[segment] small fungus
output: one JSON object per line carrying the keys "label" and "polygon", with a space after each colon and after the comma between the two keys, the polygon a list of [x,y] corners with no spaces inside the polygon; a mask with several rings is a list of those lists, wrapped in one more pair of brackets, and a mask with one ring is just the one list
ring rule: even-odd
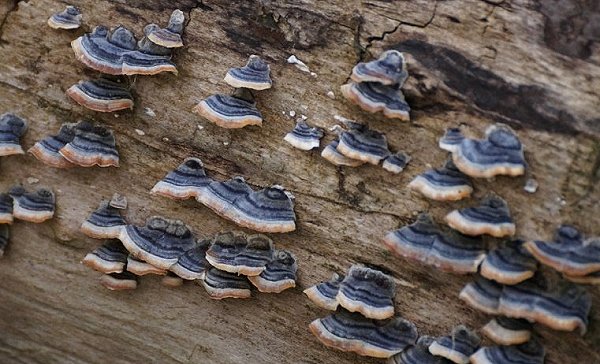
{"label": "small fungus", "polygon": [[339,304],[336,298],[341,284],[345,277],[335,274],[329,281],[325,281],[308,288],[303,291],[312,302],[323,308],[334,311],[336,310]]}
{"label": "small fungus", "polygon": [[411,159],[409,155],[401,151],[394,154],[392,154],[385,158],[382,165],[383,169],[396,174],[401,173],[407,165]]}
{"label": "small fungus", "polygon": [[265,269],[258,276],[249,276],[248,279],[260,292],[271,293],[279,293],[285,290],[296,286],[296,279],[297,265],[296,260],[293,254],[284,250],[276,250],[273,255],[273,259],[267,263]]}
{"label": "small fungus", "polygon": [[433,221],[430,215],[423,213],[417,218],[416,222],[389,233],[384,237],[383,242],[391,251],[402,257],[418,261],[435,267],[443,271],[460,274],[475,273],[485,256],[485,252],[481,240],[465,236],[456,232],[444,232],[440,226]]}
{"label": "small fungus", "polygon": [[482,140],[466,138],[463,140],[453,153],[453,160],[458,169],[469,176],[479,178],[489,178],[498,175],[518,176],[525,173],[526,163],[524,158],[523,147],[515,133],[511,128],[503,124],[496,124],[489,127],[486,131],[486,137]]}
{"label": "small fungus", "polygon": [[399,85],[384,85],[374,82],[363,82],[361,83],[350,83],[341,86],[341,93],[347,99],[361,107],[362,109],[372,113],[382,111],[385,117],[399,119],[403,121],[410,121],[410,107],[406,101]]}
{"label": "small fungus", "polygon": [[0,116],[0,156],[6,156],[18,154],[25,154],[20,144],[20,139],[27,130],[27,123],[19,117],[10,113],[6,113],[1,115]]}
{"label": "small fungus", "polygon": [[[193,111],[219,126],[225,128],[241,128],[250,125],[262,126],[262,116],[260,112],[256,107],[256,104],[251,96],[250,91],[240,91],[231,96],[220,94],[212,95],[203,100],[194,107]],[[244,92],[249,96],[242,96]]]}
{"label": "small fungus", "polygon": [[453,127],[451,128],[447,128],[442,138],[440,138],[438,144],[440,148],[449,152],[454,153],[458,150],[462,142],[465,138],[460,128]]}
{"label": "small fungus", "polygon": [[142,276],[150,274],[157,275],[164,275],[168,272],[164,269],[158,268],[142,260],[136,258],[130,254],[127,258],[127,271],[128,271],[138,276]]}
{"label": "small fungus", "polygon": [[526,280],[532,277],[537,269],[537,263],[533,256],[524,248],[522,240],[506,242],[503,246],[489,252],[485,259],[481,264],[480,273],[485,278],[493,280],[506,285],[513,285]]}
{"label": "small fungus", "polygon": [[61,29],[70,30],[79,28],[81,24],[82,15],[81,11],[77,8],[73,6],[66,6],[65,11],[55,13],[48,19],[47,23],[51,28],[56,29]]}
{"label": "small fungus", "polygon": [[197,240],[194,248],[188,250],[178,258],[177,262],[168,269],[184,280],[195,280],[203,278],[206,270],[211,266],[206,259],[206,253],[210,246],[211,240]]}
{"label": "small fungus", "polygon": [[101,78],[94,80],[81,81],[67,89],[66,93],[79,104],[91,110],[102,112],[113,112],[125,109],[133,109],[134,103],[133,98],[128,89],[121,84],[105,79]]}
{"label": "small fungus", "polygon": [[122,273],[116,273],[106,274],[100,277],[100,284],[106,288],[110,290],[116,291],[123,290],[132,290],[137,288],[137,276],[132,273],[127,271],[123,271]]}
{"label": "small fungus", "polygon": [[370,129],[365,124],[351,123],[347,123],[348,129],[341,132],[339,136],[339,143],[337,147],[337,151],[349,158],[365,162],[376,165],[391,154],[390,153],[385,135],[380,132]]}
{"label": "small fungus", "polygon": [[478,310],[491,315],[499,315],[499,310],[500,298],[502,294],[503,286],[493,281],[478,276],[475,281],[468,283],[462,290],[459,295],[459,298],[464,301],[472,307]]}
{"label": "small fungus", "polygon": [[122,230],[127,224],[123,217],[120,215],[120,210],[113,207],[107,201],[103,201],[100,205],[83,223],[80,229],[87,236],[98,239],[118,239]]}
{"label": "small fungus", "polygon": [[0,225],[9,224],[13,223],[13,201],[11,196],[7,193],[0,193]]}
{"label": "small fungus", "polygon": [[516,227],[511,216],[508,205],[505,200],[498,196],[489,193],[480,203],[478,206],[455,210],[449,213],[445,218],[448,225],[464,234],[474,236],[486,234],[499,238],[509,236],[514,236]]}
{"label": "small fungus", "polygon": [[415,177],[408,185],[409,188],[419,192],[429,199],[440,201],[455,201],[470,197],[473,190],[472,185],[468,177],[457,169],[452,160],[448,160],[442,168],[430,169]]}
{"label": "small fungus", "polygon": [[426,335],[424,336],[420,336],[415,345],[409,347],[390,358],[388,364],[451,364],[452,362],[443,357],[437,356],[430,353],[429,348],[432,343],[434,343],[434,338]]}
{"label": "small fungus", "polygon": [[22,186],[16,186],[10,189],[9,193],[13,200],[13,216],[18,219],[35,223],[40,223],[52,218],[54,216],[55,208],[55,194],[50,190],[45,188],[41,188],[33,192],[27,192]]}
{"label": "small fungus", "polygon": [[240,233],[229,232],[217,235],[206,253],[206,259],[213,267],[227,272],[241,274],[249,276],[254,276],[258,275],[264,271],[268,262],[273,259],[273,248],[272,241],[267,237],[263,235],[251,235],[247,237]]}
{"label": "small fungus", "polygon": [[82,259],[81,263],[95,270],[105,274],[116,273],[122,273],[127,262],[128,252],[119,240],[107,240],[100,246],[89,253]]}
{"label": "small fungus", "polygon": [[392,277],[385,274],[379,271],[364,267],[354,265],[350,269],[347,275],[341,283],[336,298],[340,306],[351,312],[359,312],[366,317],[379,320],[387,319],[394,315],[394,307],[393,300],[395,293],[395,284]]}
{"label": "small fungus", "polygon": [[472,364],[544,364],[545,351],[542,345],[536,340],[531,340],[525,343],[517,345],[504,346],[482,347],[474,354],[470,358]]}
{"label": "small fungus", "polygon": [[109,205],[114,208],[122,210],[126,209],[127,207],[128,202],[126,197],[115,192],[109,202]]}
{"label": "small fungus", "polygon": [[301,119],[297,121],[296,125],[292,131],[285,135],[284,140],[296,148],[307,151],[316,148],[318,148],[320,144],[320,140],[323,136],[323,130],[319,128],[315,127],[311,127],[303,120]]}
{"label": "small fungus", "polygon": [[554,241],[549,242],[541,241],[530,241],[525,243],[526,249],[540,262],[551,267],[556,270],[572,277],[578,277],[583,276],[600,271],[600,239],[594,238],[585,240],[581,233],[574,226],[568,225],[561,225],[557,230],[555,234]]}
{"label": "small fungus", "polygon": [[196,197],[197,201],[203,204],[211,209],[219,215],[228,218],[229,215],[234,208],[234,202],[238,199],[247,195],[248,195],[254,191],[250,187],[240,175],[233,178],[222,182],[220,181],[214,181],[209,184],[203,192]]}
{"label": "small fungus", "polygon": [[[145,26],[143,30],[144,36],[138,41],[137,45],[140,52],[153,55],[164,56],[169,57],[172,53],[172,48],[163,47],[153,42],[149,39],[150,34],[161,30],[160,26],[151,23]],[[149,115],[146,113],[149,116],[153,117],[153,115]],[[151,109],[147,108],[151,111]]]}
{"label": "small fungus", "polygon": [[531,333],[533,326],[529,321],[522,319],[516,319],[503,316],[498,316],[489,321],[481,330],[483,334],[499,345],[515,345],[525,343],[531,339]]}
{"label": "small fungus", "polygon": [[345,156],[338,151],[337,148],[339,144],[339,140],[334,140],[324,148],[321,154],[322,157],[330,162],[335,165],[342,166],[357,167],[366,163],[364,161],[352,159]]}
{"label": "small fungus", "polygon": [[394,317],[384,321],[369,319],[358,313],[352,313],[342,309],[324,318],[315,320],[309,325],[310,331],[325,345],[343,351],[355,352],[360,355],[381,358],[388,358],[402,351],[410,345],[414,345],[418,337],[416,326],[411,322],[400,317]]}
{"label": "small fungus", "polygon": [[248,228],[261,232],[274,233],[282,233],[294,231],[296,229],[294,207],[293,200],[289,193],[280,186],[275,185],[258,191],[254,191],[238,198],[234,201],[234,205],[233,214],[223,214],[239,225]]}
{"label": "small fungus", "polygon": [[65,159],[74,164],[84,167],[91,167],[95,165],[102,167],[119,166],[119,155],[116,146],[115,137],[111,129],[101,126],[95,126],[88,122],[83,121],[77,124],[75,128],[75,135],[72,141],[68,142],[59,152]]}
{"label": "small fungus", "polygon": [[181,35],[183,31],[185,19],[184,14],[180,9],[175,9],[171,15],[167,27],[158,29],[148,34],[147,36],[149,40],[158,45],[167,48],[177,48],[183,46]]}
{"label": "small fungus", "polygon": [[256,90],[263,90],[271,88],[272,82],[270,76],[270,68],[268,64],[257,55],[251,55],[248,60],[245,66],[238,68],[233,68],[229,69],[224,79],[226,83],[236,88],[246,88]]}
{"label": "small fungus", "polygon": [[151,193],[160,195],[175,199],[185,199],[199,196],[203,191],[212,181],[206,174],[204,170],[202,161],[197,158],[186,158],[183,163],[179,165],[176,169],[169,173],[151,189]]}
{"label": "small fungus", "polygon": [[131,225],[128,225],[122,230],[119,238],[130,253],[135,257],[151,264],[158,268],[166,270],[178,261],[178,258],[188,250],[194,247],[195,243],[194,236],[187,226],[181,220],[170,220],[160,217],[155,216],[148,219],[145,226],[140,227]]}
{"label": "small fungus", "polygon": [[462,325],[454,327],[451,335],[437,338],[429,345],[429,352],[434,355],[444,357],[457,364],[469,364],[469,358],[478,348],[481,342],[481,338],[473,331]]}
{"label": "small fungus", "polygon": [[59,151],[68,143],[69,143],[74,139],[77,124],[73,123],[64,123],[61,127],[57,135],[47,137],[35,143],[28,151],[30,153],[36,158],[45,164],[57,168],[67,168],[75,166],[62,156]]}
{"label": "small fungus", "polygon": [[354,81],[359,83],[364,82],[376,82],[385,85],[390,85],[397,84],[402,85],[408,77],[408,74],[406,70],[406,62],[403,54],[395,50],[389,50],[382,53],[377,60],[359,63],[353,68],[351,78]]}
{"label": "small fungus", "polygon": [[251,286],[248,280],[245,276],[240,276],[234,273],[225,272],[213,267],[208,269],[202,279],[202,283],[207,292],[212,299],[239,298],[251,298]]}

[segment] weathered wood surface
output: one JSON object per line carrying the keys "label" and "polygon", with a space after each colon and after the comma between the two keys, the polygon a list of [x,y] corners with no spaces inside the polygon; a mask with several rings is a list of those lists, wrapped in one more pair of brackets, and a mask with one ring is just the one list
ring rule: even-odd
{"label": "weathered wood surface", "polygon": [[[444,274],[391,256],[380,243],[384,232],[410,222],[417,212],[429,210],[439,219],[454,206],[469,206],[475,199],[451,205],[430,202],[404,188],[410,179],[429,165],[440,165],[446,156],[435,144],[446,126],[462,124],[471,135],[480,135],[489,123],[503,120],[516,128],[524,143],[532,175],[541,183],[537,194],[523,193],[524,178],[476,181],[476,198],[491,190],[508,199],[518,224],[518,234],[526,238],[549,237],[559,222],[575,222],[589,234],[600,234],[600,141],[600,52],[599,9],[594,1],[460,1],[231,1],[155,0],[148,1],[84,0],[75,2],[83,11],[87,30],[98,24],[132,26],[139,35],[146,22],[165,22],[173,8],[182,8],[189,20],[184,36],[186,46],[174,56],[181,74],[130,78],[137,105],[133,112],[105,115],[84,110],[67,98],[64,90],[81,79],[96,75],[75,60],[68,42],[84,32],[51,31],[45,20],[67,2],[50,0],[4,1],[0,6],[0,112],[14,111],[31,122],[23,144],[27,146],[58,129],[61,123],[87,117],[114,128],[121,156],[121,168],[56,170],[43,165],[28,155],[1,159],[0,190],[32,177],[57,191],[58,209],[56,218],[44,224],[14,223],[11,247],[0,263],[0,363],[17,363],[374,363],[378,361],[326,349],[307,331],[307,324],[326,313],[310,304],[300,290],[358,261],[390,271],[398,281],[397,310],[416,323],[422,334],[441,335],[460,322],[479,328],[488,318],[464,305],[456,298],[461,287],[472,278]],[[201,236],[236,227],[194,202],[175,202],[147,194],[153,184],[189,154],[202,158],[210,175],[221,179],[241,174],[254,186],[282,184],[296,195],[299,226],[295,233],[273,236],[277,246],[293,251],[299,259],[299,287],[279,295],[260,294],[248,301],[211,301],[202,288],[190,283],[176,290],[162,287],[156,278],[144,278],[136,292],[111,293],[98,285],[98,274],[78,264],[81,258],[99,243],[77,232],[82,219],[103,199],[119,191],[130,199],[129,220],[136,224],[155,214],[183,219]],[[289,110],[309,116],[309,121],[322,127],[332,127],[335,114],[366,121],[387,134],[391,146],[414,156],[409,168],[398,177],[373,166],[339,170],[314,153],[295,150],[281,139],[294,125]],[[353,65],[391,47],[407,52],[411,77],[404,89],[414,110],[412,123],[400,123],[362,112],[339,97],[339,86],[345,82]],[[223,130],[190,113],[198,99],[231,89],[221,81],[228,67],[242,65],[249,54],[258,54],[270,61],[275,88],[258,93],[258,104],[266,119],[263,129]],[[589,332],[585,337],[539,329],[548,352],[547,363],[600,363],[600,308],[594,307]],[[311,76],[284,62],[291,53],[304,60],[318,76]],[[594,288],[594,305],[600,305],[600,293]],[[155,110],[156,118],[144,114],[145,107]],[[334,101],[325,95],[330,89],[337,95]]]}

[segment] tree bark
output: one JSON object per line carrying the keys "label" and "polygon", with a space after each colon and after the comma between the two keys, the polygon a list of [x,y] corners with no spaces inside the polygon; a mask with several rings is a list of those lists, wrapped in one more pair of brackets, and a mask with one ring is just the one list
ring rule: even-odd
{"label": "tree bark", "polygon": [[[0,5],[0,112],[15,112],[30,122],[23,143],[28,149],[36,141],[59,130],[60,124],[81,119],[94,120],[115,129],[122,165],[119,168],[53,170],[28,155],[3,158],[0,166],[0,191],[20,182],[29,187],[50,186],[57,193],[57,213],[53,220],[37,225],[17,222],[12,226],[10,247],[0,263],[0,361],[10,363],[375,363],[379,361],[325,348],[309,333],[307,326],[314,319],[329,314],[307,301],[302,290],[358,262],[378,267],[393,275],[398,283],[396,306],[401,315],[415,322],[421,334],[446,335],[455,324],[480,328],[490,317],[469,308],[458,299],[459,290],[473,278],[444,274],[411,261],[393,257],[380,242],[385,232],[412,222],[418,212],[429,211],[438,221],[451,209],[472,205],[489,190],[508,200],[521,238],[549,238],[559,223],[575,223],[588,235],[600,235],[600,31],[592,25],[598,23],[600,9],[595,1],[229,1],[220,0],[81,0],[75,4],[83,10],[85,27],[75,32],[52,30],[45,24],[51,14],[64,8],[66,2],[53,0],[9,1]],[[81,222],[104,199],[117,192],[128,196],[130,223],[142,224],[152,214],[185,220],[201,237],[238,228],[193,201],[177,202],[150,195],[148,190],[187,156],[201,157],[210,176],[222,179],[242,174],[255,188],[281,183],[296,196],[298,228],[293,234],[272,235],[277,247],[291,250],[299,260],[298,287],[280,294],[256,294],[251,300],[212,301],[195,283],[171,290],[160,285],[159,278],[143,277],[137,291],[109,292],[98,284],[98,274],[79,264],[80,259],[100,242],[85,237],[78,231]],[[78,81],[98,75],[75,60],[69,42],[97,25],[128,26],[140,36],[143,25],[152,22],[163,25],[176,7],[184,11],[189,22],[184,34],[185,47],[175,52],[179,76],[130,77],[137,107],[132,112],[102,114],[83,109],[66,97],[65,90]],[[431,202],[408,190],[405,184],[430,166],[441,166],[447,155],[436,144],[446,127],[462,125],[468,135],[479,137],[490,123],[503,122],[515,127],[525,147],[531,175],[517,178],[477,180],[474,198],[453,204]],[[393,150],[405,150],[413,159],[401,175],[392,175],[379,167],[337,168],[320,157],[319,151],[299,152],[281,139],[294,126],[291,110],[307,116],[310,123],[327,129],[335,124],[334,115],[370,122],[372,128],[385,132]],[[407,124],[367,113],[341,98],[340,88],[358,61],[370,59],[390,47],[407,53],[410,77],[404,91],[412,107],[412,121]],[[265,121],[262,128],[220,129],[190,111],[198,100],[218,92],[231,90],[222,80],[228,68],[242,65],[250,54],[258,54],[271,64],[274,88],[255,94]],[[589,332],[583,337],[536,327],[548,352],[546,363],[600,363],[600,318],[597,308],[592,309]],[[310,76],[285,62],[292,53],[305,62],[316,75]],[[522,190],[528,176],[540,182],[538,191],[531,195]],[[595,306],[600,303],[598,288],[590,288]],[[145,107],[155,112],[154,118],[145,113]],[[321,145],[334,139],[330,132]],[[40,184],[29,186],[33,176]],[[332,90],[335,100],[325,95]]]}

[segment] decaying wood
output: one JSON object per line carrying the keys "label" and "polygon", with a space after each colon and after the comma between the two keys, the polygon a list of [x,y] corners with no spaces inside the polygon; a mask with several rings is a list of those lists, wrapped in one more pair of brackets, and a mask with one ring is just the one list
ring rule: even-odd
{"label": "decaying wood", "polygon": [[[47,0],[13,1],[0,3],[0,113],[12,111],[29,120],[30,128],[23,141],[26,148],[64,123],[87,117],[114,128],[121,156],[121,168],[54,170],[25,155],[0,160],[0,190],[33,177],[57,192],[58,210],[55,219],[40,225],[18,222],[13,225],[11,246],[0,263],[0,361],[4,363],[176,363],[373,363],[378,362],[325,348],[306,329],[310,321],[327,313],[310,304],[300,291],[357,261],[389,271],[398,280],[397,311],[416,323],[422,334],[442,335],[461,322],[478,329],[488,317],[465,306],[457,297],[462,286],[472,278],[448,275],[392,256],[380,243],[383,233],[412,221],[417,212],[429,210],[438,220],[452,208],[471,205],[475,199],[452,204],[430,203],[404,186],[429,165],[439,166],[447,156],[435,146],[445,127],[461,124],[470,135],[479,136],[488,124],[498,121],[514,126],[525,145],[531,174],[541,185],[534,195],[522,191],[526,177],[476,181],[476,199],[490,189],[509,200],[521,237],[548,238],[559,222],[574,222],[588,234],[600,234],[600,118],[600,36],[597,26],[600,10],[594,0],[535,1],[531,0],[477,1],[294,1],[94,0],[76,1],[84,15],[85,28],[74,32],[50,30],[44,22],[67,2]],[[236,227],[195,202],[174,202],[148,193],[155,182],[189,155],[202,158],[209,174],[219,179],[242,174],[254,187],[281,184],[295,194],[299,226],[295,233],[273,236],[277,246],[291,250],[299,258],[299,287],[278,295],[260,294],[248,301],[214,301],[195,283],[172,290],[161,286],[157,278],[145,278],[134,292],[110,292],[98,285],[98,275],[79,264],[80,259],[99,243],[77,232],[82,220],[103,199],[118,191],[129,199],[128,221],[141,224],[148,216],[159,214],[184,220],[202,237]],[[98,24],[132,26],[139,36],[144,23],[166,21],[173,8],[183,9],[189,21],[184,36],[186,46],[175,54],[180,74],[129,78],[136,101],[135,111],[104,115],[83,109],[65,96],[65,90],[81,79],[97,75],[75,60],[69,42]],[[393,149],[407,151],[413,158],[407,170],[397,177],[376,166],[337,168],[323,160],[317,151],[300,152],[281,140],[294,124],[290,111],[308,116],[310,122],[327,129],[335,124],[334,114],[361,120],[386,133]],[[391,47],[406,52],[411,76],[404,89],[413,110],[411,123],[403,123],[366,113],[342,99],[339,90],[357,61],[366,60]],[[231,91],[221,80],[228,67],[242,65],[249,54],[259,54],[271,64],[274,89],[257,93],[259,107],[266,118],[262,129],[222,130],[190,112],[196,102],[213,93]],[[594,305],[587,336],[538,330],[548,351],[547,363],[600,363],[600,293],[593,287]],[[293,53],[307,64],[317,76],[302,72],[285,61]],[[157,116],[151,117],[143,109],[151,108]],[[325,96],[333,90],[336,99]]]}

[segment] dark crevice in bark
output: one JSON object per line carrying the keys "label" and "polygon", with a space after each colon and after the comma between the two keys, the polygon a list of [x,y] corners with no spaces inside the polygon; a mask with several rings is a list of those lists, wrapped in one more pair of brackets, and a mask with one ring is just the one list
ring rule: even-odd
{"label": "dark crevice in bark", "polygon": [[2,46],[5,42],[3,39],[4,28],[8,19],[13,12],[17,11],[18,7],[18,4],[23,1],[27,2],[29,0],[8,0],[9,2],[8,10],[0,22],[0,46]]}

